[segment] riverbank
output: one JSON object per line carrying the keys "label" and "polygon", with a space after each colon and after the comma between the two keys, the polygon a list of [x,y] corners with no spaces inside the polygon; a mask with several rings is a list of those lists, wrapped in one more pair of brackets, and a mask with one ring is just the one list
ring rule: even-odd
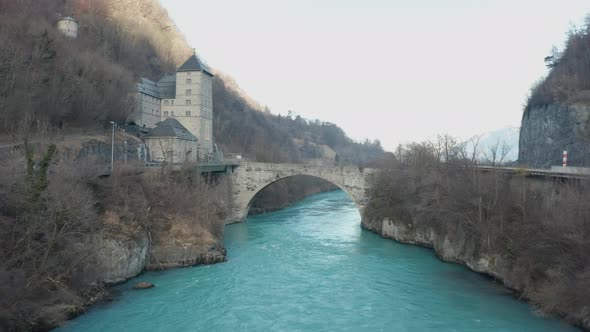
{"label": "riverbank", "polygon": [[0,177],[0,300],[0,330],[12,331],[27,330],[43,331],[58,326],[66,320],[86,311],[88,307],[108,299],[108,286],[127,281],[146,270],[156,270],[221,262],[225,260],[225,249],[223,245],[224,216],[229,188],[222,182],[211,184],[189,170],[174,172],[164,169],[143,169],[130,160],[126,165],[116,164],[115,171],[109,176],[104,175],[105,164],[94,158],[76,159],[65,145],[37,143],[29,147],[29,155],[14,149],[1,151],[0,173],[11,175]]}
{"label": "riverbank", "polygon": [[[151,214],[152,219],[149,227],[143,227],[137,224],[129,225],[121,221],[123,211],[116,209],[106,212],[105,225],[97,239],[99,249],[96,270],[100,275],[97,279],[101,280],[96,288],[84,294],[78,306],[70,308],[66,318],[70,320],[86,312],[92,307],[111,300],[109,290],[140,276],[149,271],[158,271],[203,265],[210,265],[226,261],[226,251],[220,239],[214,237],[200,229],[193,229],[184,221],[170,223],[170,211],[169,207],[162,213],[162,210],[153,210]],[[334,186],[325,181],[307,177],[303,177],[272,186],[256,200],[254,214],[261,214],[279,210],[296,203],[315,193],[334,190]],[[43,331],[58,326],[65,320],[62,318],[45,325]],[[149,194],[169,192],[170,188],[145,191],[146,198]],[[152,174],[147,181],[153,184],[162,182],[156,174]],[[162,214],[158,221],[153,219],[156,214]],[[151,197],[152,202],[159,200]],[[111,193],[104,193],[105,197]],[[223,184],[217,185],[223,188]],[[161,204],[160,209],[165,208]],[[141,199],[137,197],[133,200]]]}
{"label": "riverbank", "polygon": [[[131,275],[126,279],[110,283],[105,282],[94,286],[91,289],[80,295],[80,300],[75,303],[67,305],[59,305],[46,308],[46,313],[41,316],[46,317],[31,327],[36,331],[49,331],[64,325],[69,321],[73,320],[85,314],[92,309],[108,303],[119,298],[113,296],[112,291],[115,288],[125,284],[134,279],[141,280],[142,275],[154,271],[174,270],[175,269],[192,267],[204,265],[211,265],[221,263],[226,261],[226,251],[224,248],[219,250],[209,250],[205,253],[193,256],[188,260],[180,260],[174,263],[168,263],[165,265],[151,266],[147,265],[140,271],[137,274]],[[157,287],[162,285],[153,285]]]}
{"label": "riverbank", "polygon": [[493,172],[483,174],[441,165],[433,168],[401,168],[384,170],[374,178],[368,193],[369,200],[361,226],[384,237],[405,243],[431,247],[442,260],[461,264],[477,272],[491,276],[516,292],[518,298],[526,300],[539,312],[545,315],[561,317],[573,325],[590,330],[590,292],[587,286],[589,269],[587,235],[590,212],[585,199],[590,193],[589,183],[559,183],[517,175],[511,176]]}
{"label": "riverbank", "polygon": [[[393,221],[388,219],[383,219],[380,226],[378,222],[362,222],[362,228],[375,233],[386,239],[393,240],[400,243],[422,246],[433,250],[438,258],[445,262],[460,264],[475,272],[489,276],[500,282],[511,291],[515,299],[527,301],[531,305],[543,311],[526,292],[521,286],[522,281],[517,279],[514,272],[509,264],[499,255],[484,255],[473,256],[469,254],[474,244],[464,240],[457,242],[452,237],[442,236],[431,229],[422,229],[418,230],[411,225]],[[559,314],[557,315],[569,322],[573,325],[586,331],[590,331],[590,321],[577,315]]]}
{"label": "riverbank", "polygon": [[361,229],[358,209],[342,191],[334,191],[311,196],[282,210],[267,214],[248,217],[247,222],[227,225],[225,235],[225,246],[228,251],[228,262],[214,265],[147,273],[136,279],[156,284],[154,288],[144,291],[131,290],[135,280],[117,287],[117,301],[96,307],[58,331],[79,331],[94,332],[132,330],[177,331],[319,331],[334,330],[377,331],[382,330],[405,331],[478,331],[485,332],[504,331],[567,332],[575,330],[560,320],[537,317],[526,305],[506,295],[500,286],[458,265],[442,263],[428,250],[383,239],[373,233]]}

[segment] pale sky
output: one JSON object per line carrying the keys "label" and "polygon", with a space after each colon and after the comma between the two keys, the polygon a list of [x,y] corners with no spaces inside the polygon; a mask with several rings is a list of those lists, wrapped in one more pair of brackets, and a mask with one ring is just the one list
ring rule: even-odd
{"label": "pale sky", "polygon": [[444,132],[462,138],[509,126],[519,126],[524,103],[531,84],[546,74],[543,58],[548,55],[553,45],[562,46],[567,30],[574,24],[579,25],[590,10],[590,1],[584,0],[296,0],[291,1],[267,0],[160,0],[192,46],[209,65],[232,76],[246,93],[276,114],[286,114],[290,110],[308,119],[318,119],[338,124],[354,139],[379,138],[386,149],[393,150],[397,144],[423,140]]}

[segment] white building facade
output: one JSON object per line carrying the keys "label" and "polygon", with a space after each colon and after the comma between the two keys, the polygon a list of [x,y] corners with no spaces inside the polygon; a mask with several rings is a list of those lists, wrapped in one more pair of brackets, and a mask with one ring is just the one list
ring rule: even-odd
{"label": "white building facade", "polygon": [[77,38],[79,25],[77,21],[71,17],[64,17],[57,22],[57,26],[58,30],[66,36],[70,38]]}

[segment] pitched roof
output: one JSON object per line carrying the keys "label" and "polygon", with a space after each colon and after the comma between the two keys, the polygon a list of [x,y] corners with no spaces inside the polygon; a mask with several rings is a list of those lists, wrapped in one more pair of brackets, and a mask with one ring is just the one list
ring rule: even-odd
{"label": "pitched roof", "polygon": [[140,80],[137,84],[138,91],[141,93],[149,95],[156,98],[160,98],[160,94],[156,83],[146,78],[140,78]]}
{"label": "pitched roof", "polygon": [[197,54],[194,54],[186,60],[184,64],[183,64],[178,68],[177,72],[196,71],[201,71],[208,74],[208,75],[213,76],[209,69],[196,55]]}
{"label": "pitched roof", "polygon": [[148,138],[161,137],[173,137],[185,140],[197,141],[197,138],[188,131],[180,122],[173,118],[167,118],[167,119],[158,123],[157,126],[146,135]]}
{"label": "pitched roof", "polygon": [[69,16],[61,18],[61,20],[65,20],[72,21],[77,23],[77,21],[73,18]]}

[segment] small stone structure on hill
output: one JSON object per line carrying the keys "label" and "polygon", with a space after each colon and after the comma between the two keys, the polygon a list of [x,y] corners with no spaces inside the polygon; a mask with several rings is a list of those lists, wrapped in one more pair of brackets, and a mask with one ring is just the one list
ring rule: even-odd
{"label": "small stone structure on hill", "polygon": [[64,17],[57,22],[57,27],[59,31],[67,37],[72,38],[77,38],[78,36],[78,32],[79,24],[76,20],[71,17],[67,16],[68,17]]}

